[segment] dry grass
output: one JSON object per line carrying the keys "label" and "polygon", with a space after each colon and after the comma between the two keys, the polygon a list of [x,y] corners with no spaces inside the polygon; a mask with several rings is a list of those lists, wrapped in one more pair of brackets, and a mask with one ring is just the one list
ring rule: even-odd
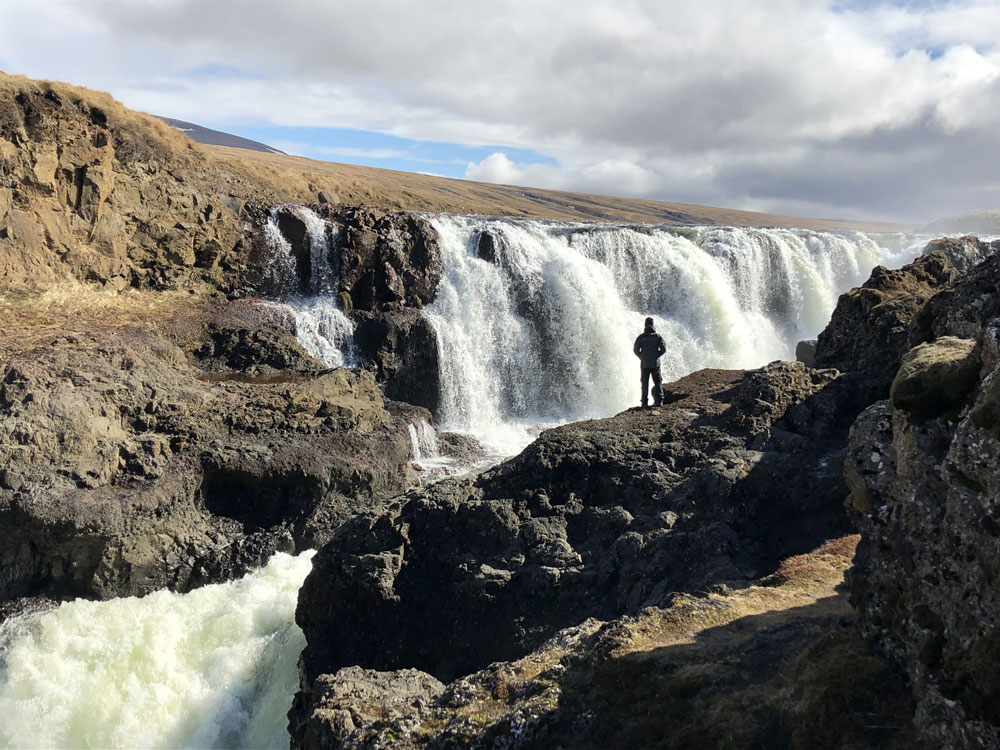
{"label": "dry grass", "polygon": [[602,221],[644,223],[682,223],[741,226],[797,227],[820,230],[857,229],[875,231],[892,231],[909,228],[899,224],[793,217],[687,204],[576,193],[460,180],[368,167],[316,161],[304,158],[218,146],[205,146],[219,164],[303,202],[314,202],[319,190],[334,191],[347,204],[365,203],[385,208],[468,214],[497,215],[579,221]]}
{"label": "dry grass", "polygon": [[644,615],[614,639],[618,646],[593,663],[590,671],[568,682],[568,704],[593,706],[605,716],[593,733],[575,736],[570,743],[575,748],[639,747],[702,750],[710,748],[740,749],[754,747],[796,750],[859,750],[917,748],[911,725],[913,706],[904,677],[873,650],[851,623],[853,612],[839,588],[859,540],[856,535],[833,540],[810,553],[783,561],[777,584],[679,602],[669,610]]}
{"label": "dry grass", "polygon": [[100,337],[128,327],[164,328],[174,326],[179,320],[193,316],[204,317],[207,313],[204,299],[190,293],[128,289],[118,292],[91,284],[68,281],[51,285],[40,293],[8,293],[0,295],[0,353],[7,355],[49,344],[54,337],[73,335],[89,338]]}
{"label": "dry grass", "polygon": [[472,737],[503,740],[526,715],[540,718],[547,730],[532,746],[589,750],[636,747],[692,750],[762,748],[770,750],[855,750],[916,748],[910,721],[913,708],[904,678],[873,651],[850,621],[853,612],[839,588],[859,540],[857,535],[831,540],[813,552],[784,560],[780,581],[721,594],[677,599],[672,607],[607,624],[585,623],[574,637],[552,640],[546,646],[516,662],[495,664],[466,683],[451,686],[461,700],[425,720],[417,733],[436,746],[448,746],[449,737],[465,743]]}
{"label": "dry grass", "polygon": [[198,165],[217,190],[230,183],[232,176],[242,177],[280,200],[314,204],[320,191],[334,192],[346,204],[366,204],[389,209],[587,221],[786,227],[826,230],[858,229],[876,231],[893,231],[905,228],[901,225],[845,220],[810,219],[686,204],[585,194],[467,181],[218,146],[199,146],[178,130],[149,115],[127,109],[108,94],[58,82],[40,81],[0,73],[0,134],[9,138],[22,128],[31,128],[31,112],[70,106],[97,125],[106,126],[114,141],[116,156],[122,164],[150,162],[170,163],[172,167]]}
{"label": "dry grass", "polygon": [[115,142],[116,156],[122,163],[155,161],[188,164],[200,153],[200,149],[182,133],[150,115],[130,110],[106,93],[61,82],[30,79],[24,76],[0,73],[0,134],[8,135],[19,127],[31,128],[31,112],[42,109],[74,108],[96,125],[107,127]]}

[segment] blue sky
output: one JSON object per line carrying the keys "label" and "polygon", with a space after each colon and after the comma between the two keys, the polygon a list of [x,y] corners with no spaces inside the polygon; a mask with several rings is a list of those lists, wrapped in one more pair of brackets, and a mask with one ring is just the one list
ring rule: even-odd
{"label": "blue sky", "polygon": [[537,151],[493,145],[477,146],[428,141],[420,141],[372,131],[338,128],[298,127],[207,121],[199,124],[259,141],[288,153],[320,160],[333,161],[405,171],[426,173],[455,178],[463,178],[470,164],[478,163],[500,150],[516,165],[536,164],[557,165],[556,160]]}

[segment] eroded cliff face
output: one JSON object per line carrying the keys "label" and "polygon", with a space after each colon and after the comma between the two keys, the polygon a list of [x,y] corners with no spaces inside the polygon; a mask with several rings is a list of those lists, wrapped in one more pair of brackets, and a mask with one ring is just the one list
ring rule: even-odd
{"label": "eroded cliff face", "polygon": [[818,337],[814,361],[815,367],[832,367],[844,372],[853,384],[858,409],[886,397],[903,355],[922,339],[911,324],[929,300],[971,268],[1000,249],[1000,242],[986,243],[974,237],[935,240],[929,243],[920,257],[897,271],[877,266],[865,284],[842,295],[828,325]]}
{"label": "eroded cliff face", "polygon": [[1000,746],[1000,688],[995,677],[1000,628],[1000,430],[1000,293],[1000,258],[992,257],[941,292],[924,307],[910,329],[914,337],[931,339],[908,352],[895,378],[890,399],[871,406],[858,420],[851,432],[851,451],[845,470],[851,489],[849,508],[863,535],[853,576],[852,599],[860,614],[865,633],[908,670],[917,704],[917,723],[932,746],[946,748],[994,748]]}
{"label": "eroded cliff face", "polygon": [[62,334],[7,358],[0,367],[0,518],[5,533],[0,541],[0,599],[29,595],[106,597],[144,593],[164,586],[179,590],[234,576],[263,562],[274,550],[298,550],[321,544],[339,522],[407,486],[412,455],[407,426],[412,414],[390,413],[371,373],[327,369],[307,355],[293,338],[256,306],[246,305],[242,320],[231,307],[197,329],[184,348],[176,342],[177,329],[146,330],[129,326],[107,333]]}
{"label": "eroded cliff face", "polygon": [[547,431],[523,453],[475,479],[448,480],[397,498],[383,513],[362,515],[341,527],[314,560],[314,569],[301,592],[297,618],[309,641],[302,660],[302,688],[291,716],[294,740],[303,742],[323,675],[353,665],[380,670],[415,668],[449,680],[495,661],[520,657],[560,629],[593,617],[611,619],[652,607],[670,606],[678,591],[705,591],[717,586],[740,587],[774,569],[779,558],[809,549],[847,527],[840,505],[846,490],[839,479],[840,451],[853,414],[839,412],[837,372],[809,370],[800,364],[778,363],[758,371],[701,371],[671,385],[670,404],[651,410],[631,410],[609,419],[573,424]]}
{"label": "eroded cliff face", "polygon": [[[297,197],[280,193],[268,182],[226,167],[157,119],[127,110],[107,95],[58,84],[0,75],[0,511],[0,602],[25,595],[106,597],[147,592],[164,586],[179,590],[231,577],[263,562],[272,552],[320,545],[341,521],[406,488],[412,480],[409,422],[430,417],[426,410],[386,401],[377,380],[390,382],[388,394],[420,404],[418,389],[435,392],[433,337],[417,324],[417,309],[432,298],[441,269],[433,233],[422,219],[406,214],[316,205],[341,238],[324,262],[337,266],[345,310],[367,315],[362,355],[370,371],[330,370],[303,351],[286,320],[252,297],[283,290],[266,288],[276,259],[262,229],[274,210]],[[294,221],[284,221],[300,263],[285,280],[296,293],[310,277],[309,259]]]}
{"label": "eroded cliff face", "polygon": [[181,135],[150,116],[128,111],[105,94],[18,78],[0,78],[0,285],[7,289],[38,289],[59,280],[75,279],[122,287],[178,288],[206,284],[228,291],[237,289],[248,250],[241,241],[240,216],[247,202],[275,200],[276,196],[238,175],[219,167]]}

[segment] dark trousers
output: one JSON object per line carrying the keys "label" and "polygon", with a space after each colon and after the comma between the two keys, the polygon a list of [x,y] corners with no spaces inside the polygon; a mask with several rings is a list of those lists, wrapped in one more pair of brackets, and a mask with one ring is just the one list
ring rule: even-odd
{"label": "dark trousers", "polygon": [[642,406],[648,406],[648,400],[649,380],[651,375],[654,387],[653,392],[653,406],[660,406],[662,398],[662,381],[659,363],[653,367],[641,367],[642,397]]}

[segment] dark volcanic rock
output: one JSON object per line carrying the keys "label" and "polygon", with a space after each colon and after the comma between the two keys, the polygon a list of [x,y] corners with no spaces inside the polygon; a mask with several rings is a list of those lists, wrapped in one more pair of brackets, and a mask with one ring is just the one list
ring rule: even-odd
{"label": "dark volcanic rock", "polygon": [[672,385],[683,397],[660,409],[630,410],[610,419],[574,424],[547,431],[521,455],[474,479],[448,480],[398,498],[385,513],[360,517],[344,525],[318,556],[300,596],[297,618],[308,639],[293,729],[300,735],[315,677],[349,665],[385,670],[413,667],[447,678],[526,652],[559,629],[593,616],[608,618],[669,602],[674,591],[704,590],[715,584],[739,585],[770,570],[778,557],[801,551],[847,527],[840,505],[846,492],[839,478],[839,449],[853,414],[839,413],[836,374],[779,362],[757,372],[701,371]]}
{"label": "dark volcanic rock", "polygon": [[434,330],[420,311],[408,309],[387,313],[357,312],[352,317],[355,323],[354,341],[364,366],[374,371],[377,381],[385,383],[385,393],[389,398],[425,407],[433,412],[439,407],[439,375],[438,344]]}
{"label": "dark volcanic rock", "polygon": [[[59,337],[36,350],[14,355],[0,366],[0,582],[0,600],[27,595],[106,597],[144,593],[164,586],[179,590],[234,576],[265,561],[274,550],[302,549],[323,543],[338,522],[407,487],[407,466],[412,457],[406,422],[389,415],[371,373],[324,370],[301,351],[289,335],[282,342],[275,331],[237,331],[228,323],[211,331],[201,353],[229,366],[255,361],[254,353],[275,353],[266,369],[201,371],[190,364],[177,344],[149,331],[126,328],[104,338]],[[305,370],[275,369],[282,364],[308,364]]]}
{"label": "dark volcanic rock", "polygon": [[796,360],[804,364],[809,367],[815,366],[817,344],[817,340],[802,340],[797,343],[795,354]]}
{"label": "dark volcanic rock", "polygon": [[835,367],[849,375],[854,386],[856,407],[860,409],[877,400],[885,398],[903,356],[911,347],[942,333],[933,331],[938,302],[925,307],[926,303],[972,268],[995,253],[1000,246],[1000,242],[985,243],[974,237],[937,239],[927,244],[923,255],[897,271],[877,266],[865,284],[842,295],[827,327],[818,337],[815,354],[815,367]]}
{"label": "dark volcanic rock", "polygon": [[876,403],[860,416],[853,428],[846,471],[851,490],[849,506],[863,534],[852,582],[852,601],[859,609],[866,634],[908,670],[917,703],[917,722],[931,746],[945,748],[997,748],[1000,744],[1000,685],[995,676],[1000,650],[1000,588],[996,585],[1000,562],[1000,409],[1000,258],[992,257],[933,299],[919,315],[918,335],[937,334],[940,338],[911,352],[894,388],[893,401]]}
{"label": "dark volcanic rock", "polygon": [[901,269],[892,271],[880,266],[875,268],[865,284],[842,295],[827,327],[819,334],[815,355],[815,366],[836,368],[853,376],[859,392],[858,407],[886,397],[902,356],[911,348],[909,326],[915,315],[931,297],[959,275],[959,269],[947,253],[935,251],[923,255]]}
{"label": "dark volcanic rock", "polygon": [[443,268],[436,232],[424,218],[403,212],[387,213],[368,208],[354,207],[326,214],[340,226],[338,246],[341,291],[350,294],[352,309],[368,311],[388,311],[411,307],[419,309],[434,299]]}
{"label": "dark volcanic rock", "polygon": [[305,730],[304,743],[311,748],[337,748],[358,729],[364,728],[376,721],[390,723],[395,719],[407,717],[412,713],[424,711],[444,690],[444,685],[430,675],[411,669],[388,672],[377,672],[356,667],[350,667],[339,671],[336,675],[323,675],[316,683],[316,703]]}

